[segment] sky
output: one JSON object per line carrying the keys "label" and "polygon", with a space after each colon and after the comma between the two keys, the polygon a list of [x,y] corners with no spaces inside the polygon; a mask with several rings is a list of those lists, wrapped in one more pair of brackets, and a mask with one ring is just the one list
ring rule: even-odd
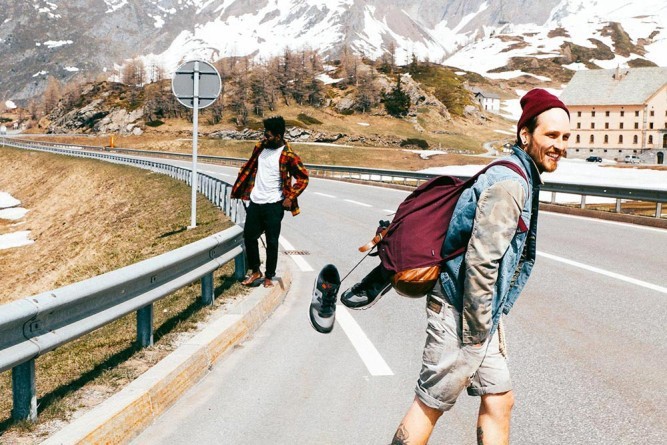
{"label": "sky", "polygon": [[[556,171],[552,173],[546,173],[541,176],[547,182],[570,183],[592,185],[610,185],[621,187],[645,188],[656,190],[667,190],[667,171],[640,169],[635,167],[617,168],[615,161],[605,161],[601,163],[589,163],[583,160],[562,159]],[[24,230],[15,231],[16,228],[30,221],[29,210],[20,207],[21,202],[7,193],[0,191],[0,220],[7,220],[12,223],[6,227],[0,226],[0,250],[19,247],[35,243],[30,238],[30,231]],[[436,167],[425,170],[421,172],[454,175],[464,175],[471,176],[479,170],[483,164],[488,163],[488,158],[480,158],[479,165]],[[557,194],[557,202],[562,203],[570,202],[575,203],[581,202],[579,196]],[[588,197],[586,203],[595,203],[614,202],[614,199]],[[551,192],[542,192],[539,198],[543,201],[551,202]],[[427,154],[437,154],[433,150]]]}

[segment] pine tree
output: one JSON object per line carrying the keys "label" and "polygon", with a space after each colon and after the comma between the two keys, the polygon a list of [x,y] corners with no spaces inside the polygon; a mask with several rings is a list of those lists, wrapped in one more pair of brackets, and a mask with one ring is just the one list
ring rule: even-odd
{"label": "pine tree", "polygon": [[383,94],[384,103],[386,111],[391,115],[395,117],[401,117],[407,115],[411,104],[409,96],[401,87],[401,77],[398,76],[397,84],[390,93]]}

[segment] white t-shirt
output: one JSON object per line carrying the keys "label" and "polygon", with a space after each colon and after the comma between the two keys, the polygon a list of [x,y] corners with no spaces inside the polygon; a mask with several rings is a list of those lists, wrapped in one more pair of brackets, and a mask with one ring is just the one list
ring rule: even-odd
{"label": "white t-shirt", "polygon": [[257,204],[262,204],[273,203],[284,200],[281,184],[279,162],[284,146],[276,149],[263,149],[258,158],[258,168],[253,189],[252,190],[250,196],[251,201]]}

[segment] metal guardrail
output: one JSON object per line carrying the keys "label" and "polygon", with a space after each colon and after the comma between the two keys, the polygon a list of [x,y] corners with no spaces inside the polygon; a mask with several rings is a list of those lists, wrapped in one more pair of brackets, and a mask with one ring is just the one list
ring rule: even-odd
{"label": "metal guardrail", "polygon": [[[242,229],[237,225],[222,232],[158,256],[96,277],[0,306],[0,372],[12,369],[13,406],[12,417],[18,420],[36,420],[37,412],[35,381],[35,358],[133,312],[137,312],[137,343],[143,347],[153,344],[153,303],[200,279],[202,288],[202,302],[209,305],[214,302],[213,271],[231,260],[235,260],[235,277],[241,279],[245,272]],[[189,170],[148,160],[127,158],[115,155],[62,148],[47,145],[5,140],[4,145],[133,165],[159,172],[190,183],[191,177]],[[244,210],[240,202],[231,203],[231,185],[207,175],[198,175],[198,189],[236,223],[242,222]]]}

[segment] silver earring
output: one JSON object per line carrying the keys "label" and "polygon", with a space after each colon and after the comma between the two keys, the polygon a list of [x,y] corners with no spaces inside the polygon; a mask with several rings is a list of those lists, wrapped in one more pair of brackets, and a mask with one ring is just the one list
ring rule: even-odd
{"label": "silver earring", "polygon": [[522,144],[525,145],[527,144],[525,143],[527,143],[525,139],[522,139]]}

